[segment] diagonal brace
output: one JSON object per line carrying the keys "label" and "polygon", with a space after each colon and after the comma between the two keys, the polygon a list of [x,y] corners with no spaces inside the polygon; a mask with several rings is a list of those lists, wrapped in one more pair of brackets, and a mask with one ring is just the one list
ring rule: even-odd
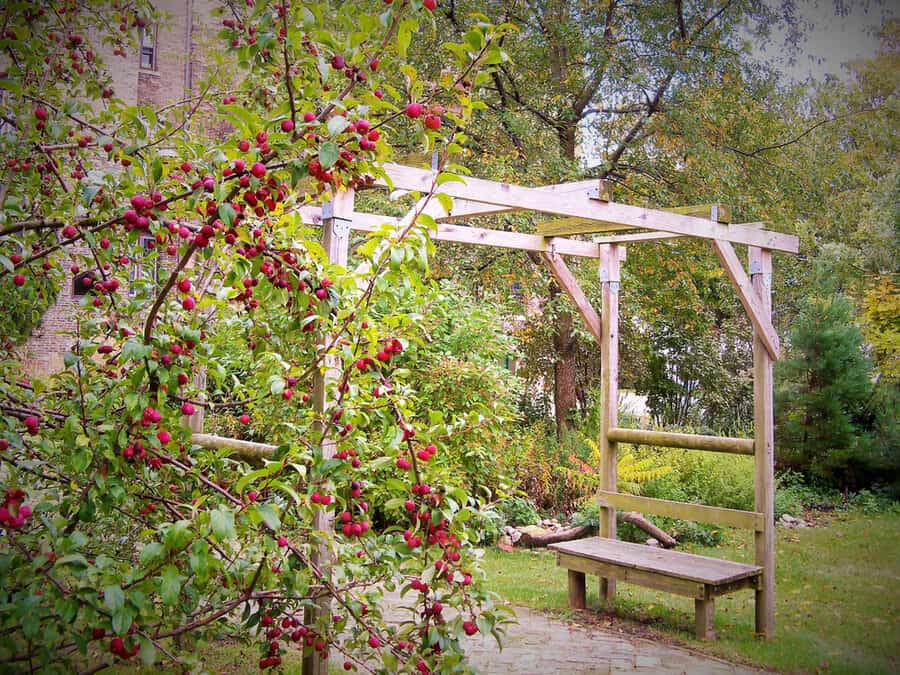
{"label": "diagonal brace", "polygon": [[723,240],[713,240],[713,245],[728,276],[736,290],[740,300],[752,323],[755,333],[760,337],[767,351],[773,360],[778,360],[780,351],[779,339],[770,318],[764,310],[747,274],[744,269],[731,243]]}
{"label": "diagonal brace", "polygon": [[589,331],[599,343],[602,335],[601,318],[593,307],[572,273],[559,255],[552,252],[541,252],[542,257],[548,266],[555,279],[566,292],[575,306]]}

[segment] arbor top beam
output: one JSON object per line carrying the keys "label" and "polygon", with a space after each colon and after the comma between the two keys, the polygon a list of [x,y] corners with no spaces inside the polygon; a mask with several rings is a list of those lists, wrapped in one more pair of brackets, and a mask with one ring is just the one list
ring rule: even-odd
{"label": "arbor top beam", "polygon": [[[504,207],[504,210],[528,210],[592,221],[600,225],[599,229],[613,228],[626,230],[635,228],[754,246],[791,253],[799,252],[799,241],[796,236],[742,225],[728,225],[695,216],[599,200],[599,181],[595,181],[596,188],[586,188],[584,181],[578,182],[571,191],[566,190],[565,184],[540,188],[532,188],[460,175],[461,182],[455,180],[444,182],[435,190],[454,198]],[[389,163],[382,166],[388,179],[377,181],[382,185],[397,189],[430,192],[435,184],[435,173],[429,170]]]}

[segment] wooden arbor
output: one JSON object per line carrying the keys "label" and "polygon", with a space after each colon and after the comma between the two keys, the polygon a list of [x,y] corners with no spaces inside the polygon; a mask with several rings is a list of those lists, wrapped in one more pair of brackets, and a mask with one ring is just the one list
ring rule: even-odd
{"label": "wooden arbor", "polygon": [[[745,512],[631,497],[627,507],[669,515],[677,511],[679,516],[730,525],[746,526],[755,531],[755,562],[762,571],[756,592],[756,626],[759,633],[771,638],[774,628],[774,500],[773,393],[772,364],[779,356],[779,341],[771,320],[772,251],[798,253],[797,237],[764,229],[761,223],[728,224],[729,215],[723,207],[690,207],[663,211],[610,202],[599,179],[531,188],[395,164],[385,164],[381,186],[418,193],[421,197],[416,207],[402,219],[355,211],[353,192],[342,192],[322,208],[306,207],[300,210],[305,222],[323,225],[323,243],[332,261],[346,265],[350,230],[371,231],[391,222],[400,230],[409,226],[420,212],[430,215],[438,225],[430,234],[436,240],[538,252],[601,346],[602,429],[600,443],[602,455],[601,536],[614,540],[616,531],[615,508],[624,505],[624,496],[616,494],[616,447],[621,441],[755,455],[755,510]],[[754,439],[721,438],[623,429],[617,426],[618,308],[621,263],[625,260],[625,244],[690,236],[710,240],[750,319],[754,333]],[[538,234],[515,233],[462,225],[466,218],[527,210],[562,217],[544,224]],[[596,313],[563,259],[566,255],[597,259],[602,288],[602,312]],[[326,368],[317,387],[316,406],[325,409],[331,369]],[[615,596],[615,577],[611,571],[601,582],[604,598]],[[748,246],[749,271],[743,267],[733,245]],[[319,660],[305,664],[304,672],[327,673],[326,664]],[[602,233],[591,242],[562,235]],[[199,433],[194,441],[203,446],[217,441]],[[325,529],[331,524],[324,518],[316,527]],[[431,198],[438,194],[448,195],[451,200]],[[266,445],[252,450],[265,454]]]}

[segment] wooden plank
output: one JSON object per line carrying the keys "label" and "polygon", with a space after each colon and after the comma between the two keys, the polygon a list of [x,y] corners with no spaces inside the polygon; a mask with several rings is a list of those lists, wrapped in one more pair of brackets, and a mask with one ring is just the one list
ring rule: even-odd
{"label": "wooden plank", "polygon": [[[614,492],[617,488],[617,445],[609,439],[608,430],[617,426],[618,418],[618,308],[620,273],[620,249],[617,244],[601,247],[600,277],[601,281],[601,394],[600,485],[602,489]],[[600,508],[600,536],[616,539],[616,514],[614,508]],[[615,580],[611,577],[601,579],[601,600],[609,602],[615,598]]]}
{"label": "wooden plank", "polygon": [[623,443],[640,444],[662,447],[670,447],[749,455],[754,455],[755,443],[753,439],[677,433],[638,429],[615,428],[609,429],[608,434],[611,441]]}
{"label": "wooden plank", "polygon": [[570,608],[575,609],[586,609],[586,581],[584,572],[568,569],[568,603]]}
{"label": "wooden plank", "polygon": [[644,570],[596,560],[582,556],[558,552],[557,561],[559,566],[574,571],[598,576],[609,581],[620,581],[688,597],[701,598],[706,597],[706,587],[703,583],[673,577],[667,574]]}
{"label": "wooden plank", "polygon": [[763,307],[758,295],[754,290],[748,277],[732,245],[728,242],[714,240],[713,245],[728,276],[736,290],[740,300],[751,321],[755,332],[762,340],[766,349],[773,360],[778,360],[780,351],[780,343],[769,313],[768,317]]}
{"label": "wooden plank", "polygon": [[717,203],[713,203],[666,208],[661,210],[673,213],[692,216],[700,218],[705,218],[723,224],[728,224],[732,222],[732,211],[731,206]]}
{"label": "wooden plank", "polygon": [[[616,223],[602,223],[577,217],[568,217],[541,222],[537,224],[536,232],[544,236],[566,236],[576,234],[585,234],[609,231],[621,230],[623,225]],[[690,206],[660,209],[660,211],[706,219],[725,224],[730,223],[731,219],[731,210],[727,205],[715,204],[706,204],[704,205]]]}
{"label": "wooden plank", "polygon": [[246,460],[258,460],[271,458],[278,446],[268,444],[258,443],[203,433],[192,433],[190,442],[201,447],[213,449],[227,449],[233,455]]}
{"label": "wooden plank", "polygon": [[[494,205],[462,198],[453,199],[451,211],[435,217],[439,222],[444,220],[492,215],[517,212],[524,209]],[[559,194],[583,193],[588,194],[593,191],[608,197],[610,192],[602,179],[588,179],[588,180],[576,181],[536,187],[532,189]]]}
{"label": "wooden plank", "polygon": [[582,318],[588,330],[599,343],[602,339],[601,319],[582,290],[578,282],[561,257],[553,253],[545,252],[541,256],[550,269],[555,279],[566,292]]}
{"label": "wooden plank", "polygon": [[[765,528],[755,534],[755,562],[764,569],[762,588],[756,592],[756,631],[767,639],[774,637],[775,619],[775,540],[774,499],[774,461],[773,360],[761,336],[756,332],[753,343],[754,379],[755,488],[755,509],[763,514]],[[753,289],[760,303],[765,318],[771,320],[772,255],[770,251],[750,247],[749,252],[749,262]]]}
{"label": "wooden plank", "polygon": [[[596,244],[640,242],[669,240],[681,238],[684,235],[680,235],[666,232],[651,231],[649,232],[643,232],[611,235],[592,239]],[[758,229],[764,227],[765,222],[748,222],[746,223],[741,223],[739,227],[754,228]]]}
{"label": "wooden plank", "polygon": [[672,550],[597,537],[583,539],[553,544],[547,547],[559,553],[588,559],[625,568],[631,568],[702,584],[717,585],[758,576],[761,571],[759,567],[742,563]]}
{"label": "wooden plank", "polygon": [[715,639],[715,600],[711,598],[709,599],[695,599],[695,629],[697,639],[703,641]]}
{"label": "wooden plank", "polygon": [[[440,191],[450,196],[499,205],[567,216],[573,216],[628,228],[652,229],[708,239],[717,239],[795,253],[800,249],[797,236],[735,225],[724,225],[700,218],[611,202],[602,202],[577,193],[564,195],[503,183],[468,177],[464,177],[465,183],[449,182],[440,185]],[[429,190],[435,180],[431,171],[386,162],[383,167],[395,187],[414,190]],[[380,184],[388,185],[383,179]]]}
{"label": "wooden plank", "polygon": [[[548,239],[535,235],[450,224],[440,223],[436,231],[432,230],[431,235],[434,240],[539,252],[554,251],[559,254],[597,259],[600,255],[598,245],[591,242],[560,238]],[[397,225],[400,219],[390,216],[359,212],[354,212],[351,229],[369,232],[378,230],[386,223]],[[317,207],[301,207],[300,211],[303,221],[315,225],[321,224],[321,209]]]}
{"label": "wooden plank", "polygon": [[542,236],[555,236],[593,233],[617,231],[623,229],[621,224],[615,223],[603,223],[593,220],[587,220],[581,217],[567,217],[548,220],[537,223],[536,228],[536,233]]}
{"label": "wooden plank", "polygon": [[592,240],[599,245],[607,244],[668,240],[682,238],[682,235],[665,232],[651,231],[649,232],[643,232],[624,234],[619,234],[601,237]]}
{"label": "wooden plank", "polygon": [[598,502],[603,506],[610,506],[621,510],[647,512],[657,515],[693,521],[706,522],[762,532],[764,526],[762,513],[754,512],[675,501],[652,498],[603,490],[598,493]]}

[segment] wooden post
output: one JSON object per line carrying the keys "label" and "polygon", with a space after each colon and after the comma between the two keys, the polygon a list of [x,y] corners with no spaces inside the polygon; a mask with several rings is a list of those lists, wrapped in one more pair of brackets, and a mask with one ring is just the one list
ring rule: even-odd
{"label": "wooden post", "polygon": [[[617,492],[617,474],[616,443],[609,440],[608,431],[617,426],[618,402],[617,398],[618,362],[618,299],[620,276],[620,254],[625,251],[617,245],[601,246],[600,270],[601,288],[601,430],[600,436],[601,464],[600,471],[601,491]],[[614,507],[601,506],[600,517],[600,536],[616,539],[616,511]],[[615,596],[615,579],[600,577],[600,601],[612,601]]]}
{"label": "wooden post", "polygon": [[[193,415],[184,417],[183,421],[183,425],[188,427],[194,433],[203,433],[205,407],[198,405]],[[194,377],[194,382],[201,394],[200,400],[206,401],[206,370],[204,366]]]}
{"label": "wooden post", "polygon": [[[329,261],[334,264],[346,266],[348,259],[350,226],[354,207],[354,191],[334,193],[332,200],[324,205],[322,223],[323,231],[322,242]],[[325,357],[324,371],[314,374],[313,403],[315,411],[322,421],[320,429],[324,430],[325,415],[329,404],[329,388],[340,376],[339,362],[337,356],[331,355]],[[303,658],[302,675],[328,675],[328,661],[322,659],[318,652],[314,651]],[[325,533],[330,532],[333,521],[333,513],[320,508],[314,517],[313,530]],[[313,623],[319,615],[331,616],[331,602],[327,595],[322,594],[315,610],[307,610],[306,623]],[[323,543],[312,556],[313,562],[322,572],[323,576],[329,576],[330,556],[327,548]],[[330,459],[336,452],[336,441],[323,438],[321,444],[323,459]]]}
{"label": "wooden post", "polygon": [[[755,492],[755,511],[764,514],[764,528],[755,533],[755,563],[763,568],[762,587],[756,591],[756,632],[768,639],[774,636],[775,576],[774,465],[773,360],[759,332],[755,330],[753,343],[754,377]],[[772,259],[770,250],[749,246],[749,264],[752,286],[757,296],[765,321],[771,321],[771,303]]]}
{"label": "wooden post", "polygon": [[715,609],[715,602],[712,597],[707,599],[695,599],[695,626],[696,636],[698,640],[711,640],[715,638],[715,629],[714,625]]}
{"label": "wooden post", "polygon": [[569,607],[573,609],[586,609],[586,584],[585,573],[568,569],[568,599]]}

